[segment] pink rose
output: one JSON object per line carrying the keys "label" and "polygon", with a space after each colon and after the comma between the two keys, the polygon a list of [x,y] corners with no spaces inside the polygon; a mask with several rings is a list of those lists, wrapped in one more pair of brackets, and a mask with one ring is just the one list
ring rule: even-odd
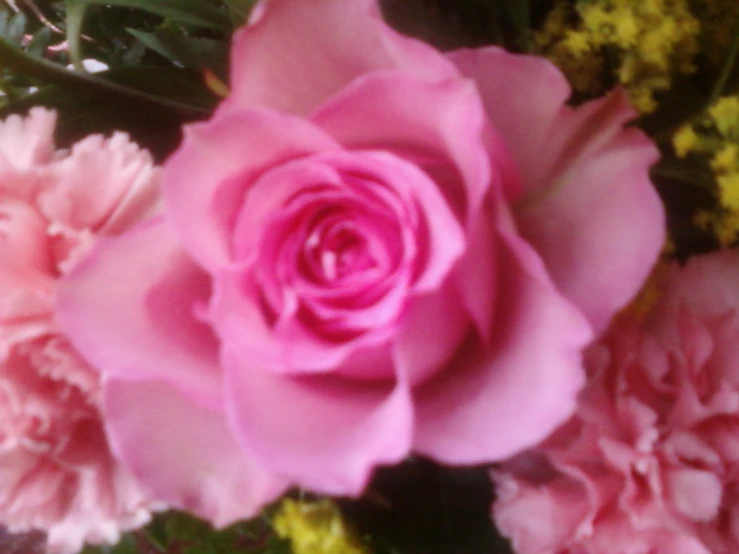
{"label": "pink rose", "polygon": [[64,327],[87,358],[104,372],[108,430],[126,464],[164,500],[222,523],[251,513],[289,482],[330,494],[359,494],[375,465],[396,463],[413,451],[447,463],[466,464],[501,459],[535,443],[571,414],[583,379],[580,350],[632,296],[652,265],[663,239],[663,210],[646,174],[658,152],[642,133],[623,124],[634,115],[620,91],[575,110],[563,105],[571,92],[563,76],[543,58],[511,55],[495,47],[444,54],[389,29],[370,0],[273,0],[261,4],[233,43],[232,93],[209,121],[188,127],[183,144],[162,170],[166,215],[102,245],[64,281],[60,307]]}
{"label": "pink rose", "polygon": [[581,395],[576,415],[534,451],[519,455],[493,474],[498,486],[498,499],[492,511],[498,527],[510,538],[517,554],[733,554],[739,551],[739,299],[739,251],[727,251],[692,259],[685,268],[674,268],[666,283],[663,297],[645,326],[627,320],[618,322],[587,354],[587,365],[593,377]]}
{"label": "pink rose", "polygon": [[150,156],[119,133],[108,139],[94,135],[74,145],[70,152],[53,151],[54,113],[34,108],[25,120],[15,115],[0,123],[0,340],[0,522],[16,533],[33,529],[47,531],[49,552],[76,553],[85,542],[117,542],[120,531],[136,527],[147,521],[151,504],[130,474],[112,457],[101,420],[99,374],[78,355],[59,328],[54,315],[57,280],[88,250],[97,236],[116,233],[151,213],[156,199],[155,172]]}

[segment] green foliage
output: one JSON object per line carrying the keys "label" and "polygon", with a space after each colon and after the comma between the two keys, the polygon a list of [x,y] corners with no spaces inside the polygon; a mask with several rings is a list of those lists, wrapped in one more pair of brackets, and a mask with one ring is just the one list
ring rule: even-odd
{"label": "green foliage", "polygon": [[81,554],[280,554],[291,554],[288,543],[276,537],[265,519],[259,518],[246,522],[241,522],[220,530],[213,529],[210,525],[187,514],[180,512],[171,511],[157,515],[149,525],[142,530],[124,535],[119,543],[112,545],[86,547]]}
{"label": "green foliage", "polygon": [[66,0],[67,8],[81,6],[95,5],[118,6],[140,9],[178,23],[196,26],[223,32],[231,30],[232,24],[227,12],[222,9],[214,2],[206,0]]}
{"label": "green foliage", "polygon": [[230,14],[232,22],[236,27],[241,25],[246,22],[249,14],[256,3],[256,0],[224,0]]}
{"label": "green foliage", "polygon": [[190,36],[185,28],[170,22],[166,22],[152,32],[146,32],[131,28],[126,30],[147,47],[179,67],[198,69],[207,68],[225,80],[227,73],[228,50],[226,42],[208,38]]}

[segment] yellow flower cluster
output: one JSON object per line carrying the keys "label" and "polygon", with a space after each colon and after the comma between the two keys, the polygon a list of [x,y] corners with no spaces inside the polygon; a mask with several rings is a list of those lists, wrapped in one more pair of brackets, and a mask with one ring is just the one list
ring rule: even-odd
{"label": "yellow flower cluster", "polygon": [[334,503],[326,499],[315,501],[284,499],[273,521],[273,526],[278,536],[290,540],[294,554],[369,554],[368,548],[345,523],[339,510]]}
{"label": "yellow flower cluster", "polygon": [[739,96],[727,96],[720,99],[708,109],[706,117],[696,125],[685,125],[673,136],[673,144],[676,154],[680,157],[684,157],[690,153],[708,154],[717,185],[718,210],[710,213],[702,212],[698,214],[696,222],[705,228],[713,230],[722,244],[727,245],[734,243],[739,235]]}
{"label": "yellow flower cluster", "polygon": [[[698,50],[698,37],[700,25],[689,9],[688,0],[577,0],[574,5],[566,0],[559,0],[547,17],[542,28],[535,36],[536,46],[565,73],[576,91],[588,94],[599,94],[615,80],[627,88],[633,105],[644,114],[656,108],[654,93],[669,89],[674,73],[688,73],[694,70],[693,60]],[[605,72],[610,66],[614,73],[608,77]]]}

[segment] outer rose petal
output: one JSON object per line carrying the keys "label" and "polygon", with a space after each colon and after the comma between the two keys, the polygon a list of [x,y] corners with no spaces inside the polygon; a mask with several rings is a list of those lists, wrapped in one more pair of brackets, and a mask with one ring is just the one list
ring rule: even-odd
{"label": "outer rose petal", "polygon": [[154,496],[179,509],[190,511],[220,527],[225,526],[237,520],[253,516],[266,504],[273,500],[284,490],[286,483],[267,472],[242,452],[229,430],[221,413],[197,406],[166,384],[152,381],[127,381],[108,379],[104,385],[104,404],[106,420],[113,449],[138,479],[150,489]]}
{"label": "outer rose petal", "polygon": [[248,368],[242,364],[239,357],[224,348],[223,361],[227,377],[227,405],[235,432],[248,452],[252,452],[264,465],[314,491],[327,494],[356,495],[362,491],[375,465],[383,463],[396,463],[409,453],[413,427],[413,414],[407,383],[398,382],[393,390],[386,384],[376,385],[329,376],[295,378],[277,375],[268,368],[262,367],[257,357]]}
{"label": "outer rose petal", "polygon": [[569,90],[561,74],[548,62],[539,58],[509,54],[498,48],[490,47],[472,51],[459,51],[450,56],[464,74],[476,80],[489,116],[511,150],[521,172],[524,188],[529,194],[518,208],[517,217],[522,235],[540,252],[557,287],[586,314],[596,330],[602,330],[614,313],[631,299],[647,275],[664,241],[665,229],[663,207],[648,177],[648,169],[659,157],[657,149],[640,131],[622,127],[635,114],[621,91],[574,109],[564,106]]}
{"label": "outer rose petal", "polygon": [[154,219],[119,237],[103,239],[85,260],[59,282],[58,299],[58,318],[62,328],[80,352],[104,374],[124,379],[162,379],[184,390],[193,400],[215,407],[220,401],[220,371],[217,358],[217,342],[208,327],[194,318],[193,311],[196,304],[205,301],[209,293],[209,283],[205,275],[178,249],[176,235],[162,219]]}
{"label": "outer rose petal", "polygon": [[242,109],[227,101],[207,123],[190,125],[186,130],[182,145],[169,159],[162,170],[161,181],[167,211],[180,237],[183,246],[194,259],[208,269],[216,269],[230,260],[231,229],[250,182],[264,169],[294,158],[339,147],[329,136],[305,120],[262,109]]}
{"label": "outer rose petal", "polygon": [[232,51],[232,97],[241,106],[263,106],[300,115],[306,115],[354,79],[368,72],[386,69],[397,69],[429,79],[442,79],[456,74],[454,67],[435,50],[422,42],[399,35],[376,15],[375,2],[368,0],[323,0],[316,2],[285,0],[271,0],[258,7],[250,23],[236,35]]}
{"label": "outer rose petal", "polygon": [[548,278],[540,259],[510,228],[510,222],[502,221],[500,228],[499,264],[507,270],[501,273],[498,303],[490,348],[465,348],[443,373],[415,391],[418,425],[413,449],[446,463],[479,463],[506,458],[540,441],[574,412],[577,394],[584,380],[580,351],[592,337],[591,329],[580,313],[562,297]]}
{"label": "outer rose petal", "polygon": [[498,47],[487,47],[474,50],[460,50],[448,54],[448,58],[455,63],[462,73],[476,82],[489,117],[497,130],[503,137],[511,154],[516,161],[525,188],[530,191],[546,183],[553,170],[551,164],[558,160],[548,155],[551,148],[550,137],[556,134],[563,107],[571,93],[569,85],[561,72],[553,65],[541,57],[511,54]]}

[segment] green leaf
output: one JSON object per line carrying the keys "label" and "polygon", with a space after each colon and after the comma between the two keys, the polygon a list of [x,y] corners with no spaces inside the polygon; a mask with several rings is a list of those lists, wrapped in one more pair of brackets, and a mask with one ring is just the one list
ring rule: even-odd
{"label": "green leaf", "polygon": [[531,52],[531,41],[530,37],[531,31],[530,12],[530,8],[528,0],[501,0],[502,8],[505,15],[512,28],[517,46],[525,52]]}
{"label": "green leaf", "polygon": [[[102,99],[119,103],[132,102],[138,105],[147,104],[165,111],[176,112],[182,117],[195,119],[207,112],[200,104],[188,105],[187,101],[173,100],[171,98],[185,99],[191,96],[186,89],[183,94],[178,93],[180,83],[176,82],[168,86],[156,77],[156,73],[150,74],[154,81],[151,86],[138,78],[138,86],[122,86],[119,82],[129,84],[130,79],[116,79],[118,73],[112,72],[102,73],[95,76],[69,70],[56,64],[29,55],[0,38],[0,66],[18,73],[83,94],[98,95]],[[158,90],[163,89],[161,95],[150,94],[148,91]],[[110,77],[106,80],[103,76]]]}
{"label": "green leaf", "polygon": [[232,22],[235,27],[241,26],[246,22],[251,11],[256,4],[258,0],[225,0],[225,3],[229,10]]}
{"label": "green leaf", "polygon": [[50,44],[53,38],[51,30],[47,27],[41,27],[33,36],[26,48],[26,50],[31,56],[42,57],[46,49]]}
{"label": "green leaf", "polygon": [[184,541],[196,539],[212,532],[211,526],[200,520],[183,512],[171,512],[167,514],[165,527],[169,541],[176,540],[180,540]]}
{"label": "green leaf", "polygon": [[126,30],[149,48],[181,67],[196,69],[207,68],[223,78],[227,75],[228,51],[227,42],[204,38],[188,36],[182,27],[171,25],[164,25],[152,33],[145,32],[130,28]]}
{"label": "green leaf", "polygon": [[224,32],[230,31],[232,27],[228,14],[213,3],[203,0],[66,0],[68,9],[76,5],[86,6],[96,4],[110,6],[118,6],[141,9],[181,24],[191,25]]}
{"label": "green leaf", "polygon": [[138,554],[138,545],[135,536],[131,534],[124,534],[121,539],[116,545],[111,548],[110,554]]}
{"label": "green leaf", "polygon": [[[177,147],[181,139],[181,126],[185,123],[207,117],[218,100],[204,85],[200,75],[191,71],[165,66],[134,66],[114,69],[103,73],[108,83],[142,96],[121,95],[93,87],[76,89],[72,95],[68,88],[56,85],[47,86],[35,93],[0,109],[0,119],[12,113],[24,113],[33,106],[40,105],[57,110],[59,114],[57,140],[60,146],[66,147],[90,134],[99,133],[108,135],[117,130],[128,132],[137,143],[151,151],[158,160],[164,159]],[[196,109],[171,109],[171,105],[148,101],[154,94],[175,98],[190,105],[201,106]],[[126,87],[122,87],[119,83],[125,83]]]}
{"label": "green leaf", "polygon": [[27,21],[25,16],[22,12],[12,13],[6,8],[2,11],[0,11],[0,36],[7,41],[14,44],[20,44],[25,32]]}
{"label": "green leaf", "polygon": [[215,548],[210,543],[206,542],[199,544],[188,547],[183,550],[183,554],[219,554]]}

